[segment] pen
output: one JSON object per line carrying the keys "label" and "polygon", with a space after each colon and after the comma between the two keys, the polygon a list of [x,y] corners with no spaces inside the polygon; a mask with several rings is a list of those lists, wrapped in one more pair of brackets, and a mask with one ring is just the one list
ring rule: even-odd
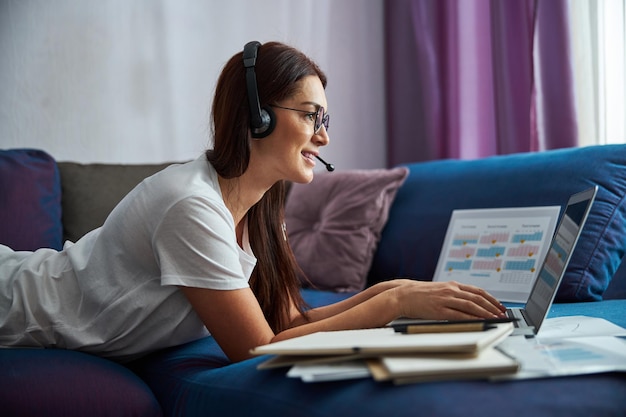
{"label": "pen", "polygon": [[390,326],[397,332],[407,334],[457,332],[461,332],[484,331],[495,328],[497,323],[506,323],[516,321],[519,319],[504,318],[500,319],[487,319],[471,320],[449,321],[426,321],[409,323],[393,324]]}

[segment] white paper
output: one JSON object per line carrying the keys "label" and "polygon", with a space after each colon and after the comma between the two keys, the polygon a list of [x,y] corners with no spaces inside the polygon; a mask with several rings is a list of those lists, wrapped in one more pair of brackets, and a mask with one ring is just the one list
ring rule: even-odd
{"label": "white paper", "polygon": [[316,382],[355,379],[368,377],[371,375],[368,367],[364,361],[344,361],[328,364],[294,365],[287,374],[288,377],[299,378],[305,382]]}
{"label": "white paper", "polygon": [[512,336],[500,344],[499,348],[519,361],[521,365],[520,372],[503,378],[510,379],[525,379],[586,374],[617,371],[626,372],[626,340],[620,337],[606,336],[577,337],[562,339],[529,339],[522,336]]}
{"label": "white paper", "polygon": [[613,323],[601,318],[585,316],[565,316],[546,319],[543,324],[536,338],[543,339],[569,338],[576,337],[605,336],[626,336],[626,329],[616,325]]}

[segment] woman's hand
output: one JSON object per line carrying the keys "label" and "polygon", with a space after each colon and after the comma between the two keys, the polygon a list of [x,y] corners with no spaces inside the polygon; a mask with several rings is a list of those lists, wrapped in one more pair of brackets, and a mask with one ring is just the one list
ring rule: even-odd
{"label": "woman's hand", "polygon": [[392,280],[393,286],[392,290],[397,298],[401,316],[410,318],[433,319],[466,319],[503,317],[506,309],[498,300],[481,288],[470,285],[458,283],[454,281],[444,282],[428,282],[405,279],[401,280]]}

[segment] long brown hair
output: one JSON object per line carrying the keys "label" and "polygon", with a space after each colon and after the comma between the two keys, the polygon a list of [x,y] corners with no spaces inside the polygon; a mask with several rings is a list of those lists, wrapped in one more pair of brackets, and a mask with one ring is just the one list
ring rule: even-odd
{"label": "long brown hair", "polygon": [[[300,271],[283,229],[284,220],[285,182],[280,180],[266,192],[259,202],[248,211],[250,245],[257,259],[257,264],[250,278],[250,284],[273,331],[277,333],[285,329],[289,324],[288,320],[292,302],[303,314],[306,306],[301,296],[298,275]],[[250,156],[250,140],[249,135],[250,117],[242,52],[236,54],[228,61],[218,79],[212,109],[212,124],[214,147],[206,152],[207,159],[223,178],[235,178],[242,175],[248,167]],[[282,43],[271,42],[259,46],[255,69],[260,103],[264,106],[284,100],[297,92],[298,81],[307,76],[318,76],[325,89],[327,81],[326,76],[314,62],[301,52]]]}

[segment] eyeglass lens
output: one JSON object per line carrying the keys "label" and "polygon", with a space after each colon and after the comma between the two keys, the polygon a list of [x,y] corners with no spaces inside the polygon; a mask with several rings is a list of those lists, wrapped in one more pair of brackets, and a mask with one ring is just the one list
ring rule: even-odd
{"label": "eyeglass lens", "polygon": [[316,113],[315,126],[314,124],[315,132],[317,133],[323,124],[326,130],[328,131],[329,125],[329,114],[325,113],[325,111],[324,107],[319,107],[319,108]]}

